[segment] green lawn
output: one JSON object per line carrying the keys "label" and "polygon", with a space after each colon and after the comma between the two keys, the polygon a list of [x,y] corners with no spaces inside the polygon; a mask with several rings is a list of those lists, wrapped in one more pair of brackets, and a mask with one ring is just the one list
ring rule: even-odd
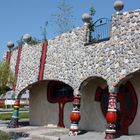
{"label": "green lawn", "polygon": [[[11,120],[12,114],[13,113],[4,113],[0,114],[0,120]],[[19,114],[19,118],[22,119],[28,119],[29,117],[29,112],[20,112]]]}
{"label": "green lawn", "polygon": [[0,131],[0,140],[10,140],[10,134],[6,133],[7,132]]}

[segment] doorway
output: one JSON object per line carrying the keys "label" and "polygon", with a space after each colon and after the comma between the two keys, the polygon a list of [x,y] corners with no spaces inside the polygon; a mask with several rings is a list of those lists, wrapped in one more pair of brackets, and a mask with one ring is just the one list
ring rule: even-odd
{"label": "doorway", "polygon": [[[133,122],[136,115],[137,109],[137,102],[138,104],[136,93],[131,83],[130,82],[126,82],[125,84],[120,85],[119,90],[119,92],[117,94],[117,116],[116,129],[118,134],[128,134],[129,127],[132,123]],[[106,116],[106,114],[108,107],[108,100],[109,96],[108,91],[108,87],[104,89],[101,89],[99,86],[96,91],[96,93],[95,100],[100,102],[102,113],[103,111],[104,116]]]}
{"label": "doorway", "polygon": [[59,113],[58,117],[59,115],[58,126],[61,127],[65,127],[64,122],[64,108],[66,103],[74,101],[73,100],[73,91],[72,87],[71,87],[68,85],[62,82],[58,81],[51,81],[48,83],[47,94],[47,100],[51,103],[58,103],[59,107],[59,111],[58,115]]}

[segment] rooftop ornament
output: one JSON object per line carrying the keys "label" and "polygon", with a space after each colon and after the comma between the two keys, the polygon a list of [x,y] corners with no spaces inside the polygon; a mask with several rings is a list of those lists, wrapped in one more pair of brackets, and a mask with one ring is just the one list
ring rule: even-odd
{"label": "rooftop ornament", "polygon": [[85,13],[82,15],[82,19],[84,23],[90,23],[91,17],[92,16],[88,13]]}
{"label": "rooftop ornament", "polygon": [[9,49],[11,52],[14,47],[14,43],[12,41],[8,41],[7,44],[8,49]]}
{"label": "rooftop ornament", "polygon": [[22,40],[23,40],[25,44],[29,44],[30,43],[32,38],[30,34],[24,34]]}
{"label": "rooftop ornament", "polygon": [[123,10],[124,6],[123,2],[120,0],[116,0],[114,4],[114,9],[116,10],[116,14],[120,14],[120,11]]}

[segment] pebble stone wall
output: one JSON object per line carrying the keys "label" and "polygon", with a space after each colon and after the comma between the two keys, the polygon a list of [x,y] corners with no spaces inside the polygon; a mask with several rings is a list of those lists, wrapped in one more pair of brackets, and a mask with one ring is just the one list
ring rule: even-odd
{"label": "pebble stone wall", "polygon": [[[123,79],[128,76],[128,75],[140,70],[140,10],[136,10],[134,11],[125,12],[120,15],[114,15],[112,18],[112,28],[110,36],[110,40],[98,43],[94,43],[87,45],[85,45],[87,37],[87,27],[88,26],[84,25],[71,31],[72,32],[65,33],[53,39],[48,41],[48,47],[43,80],[57,80],[65,82],[71,86],[75,89],[79,87],[83,81],[90,77],[95,77],[93,76],[101,77],[106,80],[109,86],[110,90],[116,85]],[[21,61],[19,67],[19,71],[16,90],[16,93],[18,93],[23,89],[29,85],[37,81],[39,71],[39,67],[41,55],[42,47],[43,44],[39,44],[35,46],[30,46],[24,45],[21,55]],[[13,61],[16,58],[17,52],[13,52],[12,56],[13,60],[11,60],[11,67],[13,68],[15,64]]]}
{"label": "pebble stone wall", "polygon": [[15,72],[16,63],[18,54],[18,49],[14,49],[14,51],[12,51],[10,62],[11,68],[12,71]]}
{"label": "pebble stone wall", "polygon": [[[19,68],[17,80],[16,89],[16,94],[19,94],[23,89],[27,87],[33,83],[37,82],[38,80],[39,69],[40,65],[40,61],[42,50],[43,43],[40,43],[40,44],[32,46],[28,45],[26,45],[22,46],[22,50],[21,52]],[[12,55],[10,63],[13,70],[15,69],[15,62],[12,60],[16,60],[17,62],[18,49],[15,49],[12,53]]]}

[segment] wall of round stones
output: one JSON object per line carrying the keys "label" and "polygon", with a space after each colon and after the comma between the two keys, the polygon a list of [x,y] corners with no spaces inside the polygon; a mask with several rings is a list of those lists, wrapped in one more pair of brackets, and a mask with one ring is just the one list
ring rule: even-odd
{"label": "wall of round stones", "polygon": [[15,74],[15,69],[18,55],[18,49],[13,49],[15,50],[11,52],[11,56],[10,63],[11,69]]}
{"label": "wall of round stones", "polygon": [[20,58],[20,62],[19,67],[16,88],[15,93],[17,94],[21,93],[19,92],[33,83],[37,82],[38,80],[39,71],[40,67],[40,60],[42,52],[43,45],[41,42],[40,44],[32,46],[30,45],[24,45],[22,46],[22,50]]}
{"label": "wall of round stones", "polygon": [[82,40],[84,38],[83,33],[79,31],[77,35],[74,31],[70,34],[64,34],[49,42],[49,46],[48,51],[45,68],[45,72],[44,79],[51,78],[58,79],[70,84],[74,88],[78,87],[82,81],[86,79],[91,76],[98,76],[103,78],[107,80],[109,86],[114,86],[121,80],[131,73],[135,72],[140,69],[140,14],[140,10],[136,10],[134,11],[126,12],[120,15],[114,15],[112,18],[112,27],[111,36],[110,40],[103,42],[84,46]]}
{"label": "wall of round stones", "polygon": [[[128,75],[137,71],[140,69],[140,10],[133,11],[125,12],[118,15],[114,15],[112,18],[112,28],[110,36],[111,36],[110,40],[99,43],[90,44],[85,46],[86,30],[86,25],[76,28],[69,32],[63,34],[53,39],[48,41],[48,47],[43,79],[46,80],[57,80],[62,81],[70,85],[74,89],[80,86],[83,81],[89,77],[97,76],[107,80],[107,82],[110,87],[114,86]],[[37,46],[31,46],[29,47],[23,46],[23,50],[21,56],[21,63],[19,67],[19,74],[17,82],[17,90],[18,92],[27,86],[37,81],[37,78],[39,69],[39,65],[41,54],[41,50],[42,48],[40,44]],[[23,63],[27,62],[28,66]]]}

